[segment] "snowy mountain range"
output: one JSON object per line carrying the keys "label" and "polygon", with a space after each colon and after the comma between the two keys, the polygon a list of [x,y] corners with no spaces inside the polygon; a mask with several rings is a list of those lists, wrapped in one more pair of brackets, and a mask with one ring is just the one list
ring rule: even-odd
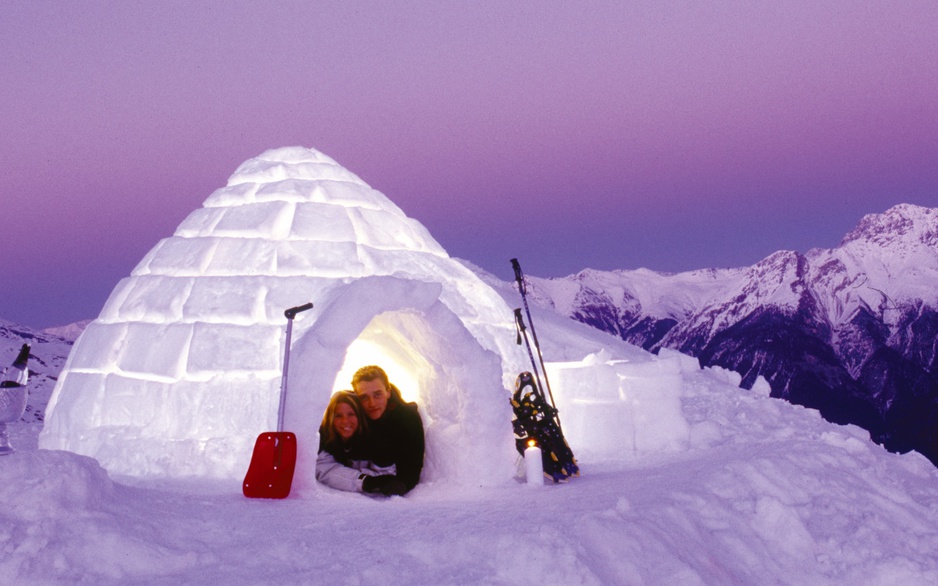
{"label": "snowy mountain range", "polygon": [[667,274],[643,269],[606,272],[591,269],[560,279],[530,278],[530,293],[535,302],[652,351],[669,348],[697,357],[703,366],[718,366],[741,373],[745,389],[751,387],[760,375],[769,380],[773,395],[818,410],[831,422],[856,424],[870,431],[873,439],[893,451],[918,450],[938,465],[938,291],[938,210],[903,204],[882,213],[868,215],[833,249],[812,249],[805,254],[780,250],[750,267]]}

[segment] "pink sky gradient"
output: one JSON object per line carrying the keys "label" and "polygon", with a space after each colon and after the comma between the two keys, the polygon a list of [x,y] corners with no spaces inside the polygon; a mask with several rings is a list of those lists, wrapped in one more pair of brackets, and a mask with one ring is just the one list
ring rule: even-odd
{"label": "pink sky gradient", "polygon": [[528,274],[559,277],[586,268],[649,268],[666,271],[751,264],[777,250],[835,246],[862,216],[905,202],[938,208],[938,2],[892,2],[440,2],[197,2],[0,2],[0,152],[4,173],[0,196],[5,238],[0,263],[0,317],[41,328],[95,316],[111,290],[159,239],[165,237],[244,161],[271,147],[309,145],[334,158],[424,224],[449,252],[509,279],[511,257],[518,257]]}

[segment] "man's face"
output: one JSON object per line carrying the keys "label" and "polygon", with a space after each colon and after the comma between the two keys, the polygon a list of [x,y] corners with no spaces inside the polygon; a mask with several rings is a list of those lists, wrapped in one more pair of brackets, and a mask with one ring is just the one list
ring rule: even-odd
{"label": "man's face", "polygon": [[389,396],[389,392],[382,381],[378,379],[367,381],[359,381],[354,390],[358,396],[367,417],[372,420],[377,420],[382,416],[386,409]]}

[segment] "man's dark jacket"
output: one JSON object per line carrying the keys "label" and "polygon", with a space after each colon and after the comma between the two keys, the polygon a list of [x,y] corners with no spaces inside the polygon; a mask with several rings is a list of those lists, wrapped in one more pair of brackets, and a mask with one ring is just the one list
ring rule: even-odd
{"label": "man's dark jacket", "polygon": [[424,460],[425,442],[423,423],[416,404],[390,402],[381,418],[369,421],[370,432],[369,436],[370,450],[375,464],[382,467],[394,464],[396,468],[396,476],[406,487],[408,491],[414,488],[419,482]]}

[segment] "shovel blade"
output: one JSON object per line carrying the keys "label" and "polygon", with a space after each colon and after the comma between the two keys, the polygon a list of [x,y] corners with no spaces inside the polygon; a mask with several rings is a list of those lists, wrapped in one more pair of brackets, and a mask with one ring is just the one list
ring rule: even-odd
{"label": "shovel blade", "polygon": [[287,432],[265,432],[260,434],[256,440],[251,462],[243,483],[243,492],[246,497],[281,499],[286,498],[290,492],[296,463],[297,445],[295,433]]}

